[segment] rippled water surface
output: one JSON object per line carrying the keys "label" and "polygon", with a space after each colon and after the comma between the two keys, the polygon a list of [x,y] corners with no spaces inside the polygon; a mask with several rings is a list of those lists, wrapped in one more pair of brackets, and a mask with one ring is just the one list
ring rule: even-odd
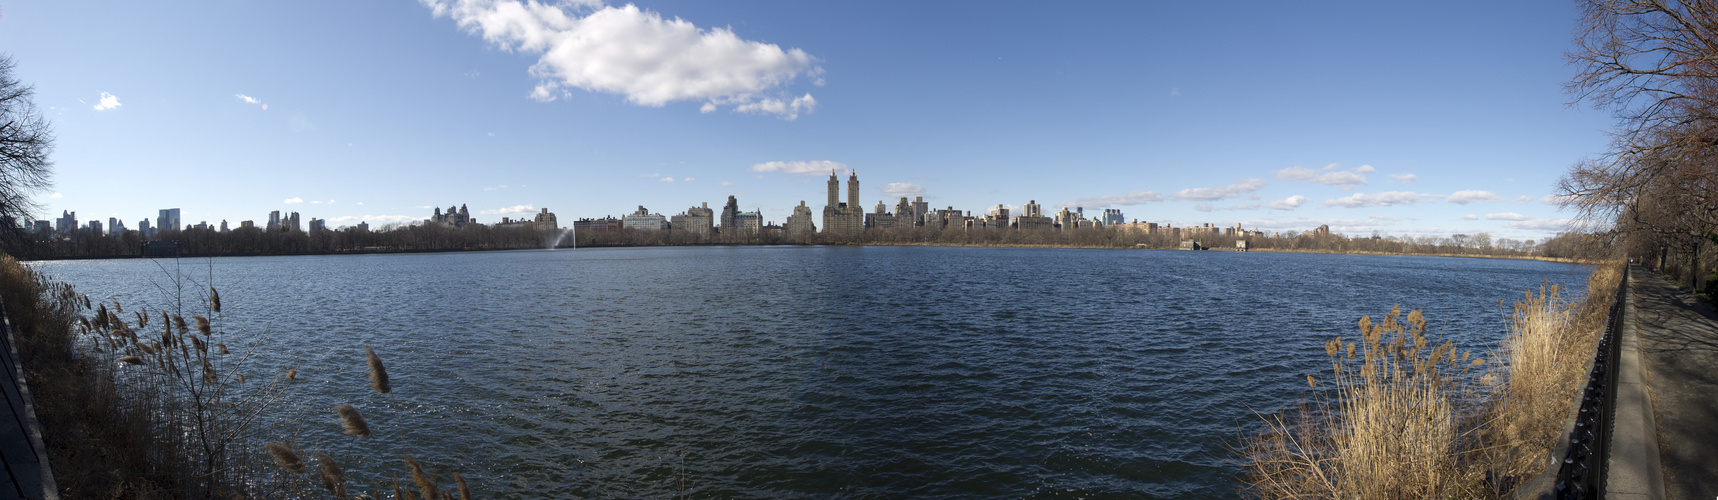
{"label": "rippled water surface", "polygon": [[[33,265],[99,301],[117,300],[128,309],[168,307],[174,269],[222,290],[228,346],[256,345],[262,372],[291,367],[301,371],[290,401],[274,408],[268,433],[295,435],[309,448],[331,451],[366,481],[410,453],[447,477],[460,471],[484,497],[926,497],[1105,497],[1221,498],[1235,496],[1234,473],[1224,443],[1256,420],[1251,410],[1270,411],[1301,398],[1305,374],[1324,371],[1322,343],[1337,335],[1353,335],[1358,316],[1382,314],[1393,304],[1425,309],[1433,331],[1472,348],[1489,349],[1503,331],[1507,310],[1498,305],[1548,281],[1581,290],[1588,268],[1522,260],[1219,252],[911,247],[680,247],[432,254],[43,262]],[[385,396],[366,389],[362,346],[373,346],[387,360],[395,391]],[[350,402],[365,413],[377,435],[363,440],[341,435],[330,406]]]}

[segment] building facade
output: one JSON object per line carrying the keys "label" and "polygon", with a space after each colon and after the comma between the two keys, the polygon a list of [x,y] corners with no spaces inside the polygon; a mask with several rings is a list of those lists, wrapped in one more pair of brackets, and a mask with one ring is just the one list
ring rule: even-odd
{"label": "building facade", "polygon": [[859,205],[859,181],[856,176],[856,172],[851,173],[848,182],[848,201],[844,203],[839,200],[840,183],[836,175],[832,170],[828,183],[827,203],[823,210],[824,234],[845,237],[857,237],[864,228],[864,215]]}
{"label": "building facade", "polygon": [[457,228],[463,228],[465,225],[476,222],[471,217],[469,211],[466,206],[462,204],[457,210],[451,205],[445,213],[438,207],[435,208],[432,218],[426,221],[428,223],[436,223],[452,225]]}
{"label": "building facade", "polygon": [[1111,227],[1125,224],[1126,222],[1125,218],[1119,209],[1109,208],[1111,209],[1105,209],[1101,218],[1101,223],[1105,226]]}
{"label": "building facade", "polygon": [[802,200],[800,204],[793,209],[793,214],[788,217],[785,226],[785,233],[796,236],[806,236],[815,233],[816,228],[813,222],[813,214],[806,202]]}
{"label": "building facade", "polygon": [[634,213],[623,216],[622,221],[622,226],[627,229],[636,230],[648,230],[652,231],[669,229],[669,223],[666,217],[659,214],[651,213],[641,204]]}
{"label": "building facade", "polygon": [[1022,231],[1033,230],[1043,230],[1052,229],[1054,226],[1053,220],[1042,215],[1042,207],[1033,200],[1023,206],[1022,215],[1015,218],[1015,228]]}
{"label": "building facade", "polygon": [[709,209],[707,203],[701,203],[700,206],[694,206],[689,208],[683,213],[672,217],[670,223],[672,231],[685,231],[693,234],[704,235],[711,235],[714,231],[715,214],[713,210]]}
{"label": "building facade", "polygon": [[180,210],[179,208],[172,208],[168,209],[159,209],[155,227],[160,231],[175,231],[183,229]]}

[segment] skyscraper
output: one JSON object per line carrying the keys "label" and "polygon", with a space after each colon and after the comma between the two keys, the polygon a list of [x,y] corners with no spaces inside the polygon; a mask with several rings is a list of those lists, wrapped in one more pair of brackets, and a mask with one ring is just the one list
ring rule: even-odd
{"label": "skyscraper", "polygon": [[183,229],[181,221],[180,212],[180,208],[173,208],[169,209],[162,209],[158,211],[158,216],[156,222],[157,231],[175,231]]}
{"label": "skyscraper", "polygon": [[823,233],[848,237],[857,237],[863,229],[864,221],[863,211],[859,204],[859,183],[855,172],[851,172],[848,182],[848,202],[838,203],[840,182],[833,169],[828,182],[828,202],[823,211],[824,226]]}

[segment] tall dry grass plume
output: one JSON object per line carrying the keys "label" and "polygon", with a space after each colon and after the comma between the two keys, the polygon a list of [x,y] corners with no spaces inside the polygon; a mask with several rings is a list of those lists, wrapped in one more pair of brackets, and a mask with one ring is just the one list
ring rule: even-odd
{"label": "tall dry grass plume", "polygon": [[1267,431],[1243,443],[1241,451],[1249,459],[1246,480],[1251,494],[1267,498],[1326,497],[1384,499],[1448,497],[1472,497],[1473,474],[1462,467],[1454,450],[1461,433],[1454,400],[1461,396],[1461,381],[1468,370],[1484,361],[1459,353],[1449,341],[1437,343],[1427,337],[1425,319],[1418,309],[1403,316],[1399,305],[1375,324],[1369,316],[1359,320],[1359,338],[1330,340],[1325,346],[1331,367],[1329,397],[1302,407],[1294,419],[1267,417]]}
{"label": "tall dry grass plume", "polygon": [[1538,294],[1529,292],[1514,304],[1508,336],[1502,341],[1501,351],[1508,361],[1490,376],[1489,420],[1496,423],[1488,431],[1493,451],[1499,455],[1494,461],[1500,476],[1526,477],[1542,473],[1550,462],[1550,453],[1561,437],[1566,422],[1570,420],[1608,316],[1610,305],[1623,274],[1623,263],[1612,263],[1595,267],[1589,279],[1585,299],[1578,303],[1570,303],[1557,286],[1542,287]]}
{"label": "tall dry grass plume", "polygon": [[367,437],[371,436],[371,431],[366,421],[356,408],[349,404],[342,404],[334,407],[333,410],[340,416],[345,434],[353,435],[359,437]]}
{"label": "tall dry grass plume", "polygon": [[391,392],[391,387],[388,375],[382,362],[370,346],[365,346],[367,360],[369,371],[369,379],[372,383],[372,387],[379,392],[385,394]]}
{"label": "tall dry grass plume", "polygon": [[265,450],[270,454],[277,466],[289,472],[302,474],[308,470],[304,463],[290,447],[281,443],[266,443],[264,446]]}
{"label": "tall dry grass plume", "polygon": [[[280,360],[258,356],[259,336],[235,336],[227,330],[221,297],[217,289],[165,265],[164,307],[134,309],[129,316],[118,302],[96,304],[67,285],[46,279],[10,257],[0,253],[0,291],[24,369],[33,390],[50,461],[63,498],[307,498],[321,495],[318,487],[336,498],[349,498],[349,472],[312,444],[319,468],[312,472],[293,445],[264,441],[266,432],[289,428],[291,419],[274,414],[299,371],[279,367]],[[368,439],[374,433],[362,414],[349,403],[334,407],[344,433]],[[365,347],[370,386],[382,394],[391,393],[391,381],[374,349]],[[408,459],[409,470],[427,498],[451,498],[454,492],[437,489],[432,475],[415,459]],[[364,474],[360,463],[357,474],[377,486],[386,485],[383,469]],[[245,372],[277,374],[261,380],[247,380]],[[462,496],[470,498],[462,477],[456,475]],[[396,446],[365,439],[365,446]]]}
{"label": "tall dry grass plume", "polygon": [[[1565,422],[1569,420],[1623,271],[1621,262],[1598,265],[1589,279],[1587,296],[1577,304],[1568,302],[1559,288],[1548,286],[1517,301],[1511,314],[1509,332],[1499,343],[1496,355],[1503,362],[1486,364],[1485,358],[1428,337],[1424,317],[1419,310],[1402,315],[1399,306],[1375,323],[1371,317],[1360,318],[1358,338],[1335,338],[1324,346],[1331,368],[1328,387],[1316,389],[1311,400],[1286,413],[1264,416],[1263,428],[1243,438],[1236,450],[1244,466],[1244,492],[1257,498],[1504,498],[1514,494],[1510,489],[1545,471]],[[1317,379],[1307,374],[1308,384],[1318,387]]]}
{"label": "tall dry grass plume", "polygon": [[347,479],[344,472],[332,456],[319,451],[316,455],[319,465],[319,477],[324,488],[337,499],[343,500],[347,499],[346,487]]}
{"label": "tall dry grass plume", "polygon": [[428,475],[424,471],[420,463],[414,458],[408,455],[404,457],[410,469],[411,476],[418,487],[420,495],[427,499],[437,499],[441,497],[441,492],[434,480]]}

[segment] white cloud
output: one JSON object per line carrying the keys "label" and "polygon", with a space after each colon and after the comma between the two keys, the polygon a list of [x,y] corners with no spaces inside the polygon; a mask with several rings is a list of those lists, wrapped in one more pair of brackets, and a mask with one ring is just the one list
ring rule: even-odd
{"label": "white cloud", "polygon": [[522,204],[498,209],[482,210],[478,214],[485,215],[502,215],[525,214],[532,214],[538,211],[530,204]]}
{"label": "white cloud", "polygon": [[1417,181],[1417,175],[1413,174],[1390,174],[1389,176],[1398,183],[1403,184],[1409,184]]}
{"label": "white cloud", "polygon": [[284,200],[284,204],[293,204],[302,203],[304,200],[300,197],[289,198]]}
{"label": "white cloud", "polygon": [[681,180],[684,182],[690,182],[694,181],[694,178],[690,177],[686,177]]}
{"label": "white cloud", "polygon": [[1549,205],[1561,205],[1571,199],[1572,197],[1565,195],[1548,195],[1541,198],[1539,201],[1544,204]]}
{"label": "white cloud", "polygon": [[658,180],[661,182],[667,182],[671,183],[676,181],[673,177],[662,177]]}
{"label": "white cloud", "polygon": [[1203,202],[1195,205],[1194,209],[1203,212],[1241,210],[1247,210],[1258,209],[1262,205],[1258,203],[1239,203],[1231,206],[1219,207],[1207,202]]}
{"label": "white cloud", "polygon": [[1460,217],[1461,220],[1478,220],[1479,216],[1476,214],[1467,214]]}
{"label": "white cloud", "polygon": [[244,94],[234,94],[238,99],[245,102],[249,104],[264,104],[260,100]]}
{"label": "white cloud", "polygon": [[1176,199],[1203,201],[1213,201],[1237,197],[1253,192],[1268,184],[1260,178],[1249,178],[1227,186],[1206,188],[1189,188],[1178,191],[1172,197]]}
{"label": "white cloud", "polygon": [[117,96],[111,94],[103,91],[97,104],[92,108],[99,111],[116,108],[122,106]]}
{"label": "white cloud", "polygon": [[1475,190],[1464,190],[1453,193],[1446,198],[1450,203],[1463,204],[1478,202],[1489,202],[1501,199],[1499,195],[1489,191]]}
{"label": "white cloud", "polygon": [[1139,205],[1147,203],[1164,201],[1166,197],[1152,191],[1136,191],[1120,194],[1081,198],[1059,203],[1057,207],[1092,207],[1101,208],[1113,206]]}
{"label": "white cloud", "polygon": [[505,189],[509,186],[505,185],[497,185],[499,186],[487,187],[482,188],[483,191],[497,191],[503,189]]}
{"label": "white cloud", "polygon": [[723,181],[717,184],[720,186],[730,186],[734,185],[734,183],[730,181]]}
{"label": "white cloud", "polygon": [[893,198],[904,197],[923,196],[925,192],[924,187],[918,184],[906,182],[897,182],[883,185],[879,189],[881,193],[887,197]]}
{"label": "white cloud", "polygon": [[1515,198],[1514,201],[1518,203],[1524,203],[1533,201],[1535,199],[1531,196],[1526,195],[1522,195]]}
{"label": "white cloud", "polygon": [[50,193],[49,198],[53,198],[55,199],[62,198],[63,196],[60,192],[55,192],[51,194]]}
{"label": "white cloud", "polygon": [[1309,200],[1308,197],[1300,195],[1294,195],[1280,200],[1274,201],[1269,204],[1269,208],[1276,210],[1293,210],[1299,207]]}
{"label": "white cloud", "polygon": [[1407,205],[1416,203],[1424,198],[1435,197],[1434,195],[1404,191],[1389,191],[1370,196],[1364,193],[1356,193],[1347,197],[1330,199],[1323,202],[1323,206],[1336,206],[1352,208],[1379,206]]}
{"label": "white cloud", "polygon": [[1577,226],[1580,221],[1575,219],[1535,219],[1531,220],[1509,222],[1508,227],[1516,229],[1554,231],[1563,231]]}
{"label": "white cloud", "polygon": [[1526,221],[1533,220],[1533,217],[1517,213],[1509,212],[1504,213],[1491,213],[1484,216],[1484,220],[1520,221]]}
{"label": "white cloud", "polygon": [[[802,110],[809,113],[815,109],[817,101],[808,93],[803,96],[791,99],[791,101],[773,98],[763,98],[756,101],[739,104],[734,107],[734,111],[756,114],[773,114],[778,115],[787,120],[791,121],[797,118]],[[712,106],[714,103],[705,103],[705,106]]]}
{"label": "white cloud", "polygon": [[1360,174],[1376,171],[1369,165],[1365,165],[1350,171],[1337,171],[1339,164],[1331,164],[1320,171],[1299,167],[1290,167],[1272,172],[1279,179],[1294,181],[1305,181],[1334,186],[1347,191],[1367,184],[1365,177]]}
{"label": "white cloud", "polygon": [[774,161],[756,164],[750,167],[751,172],[776,172],[800,175],[821,175],[834,171],[838,173],[846,173],[849,167],[842,163],[824,160],[817,161]]}
{"label": "white cloud", "polygon": [[775,114],[790,120],[816,103],[808,94],[798,99],[767,95],[803,75],[820,85],[822,71],[814,57],[797,48],[784,50],[777,45],[741,39],[727,26],[702,29],[683,19],[665,19],[658,13],[629,4],[621,7],[606,6],[597,1],[544,3],[533,0],[420,0],[437,17],[449,17],[465,30],[504,50],[541,55],[529,72],[539,80],[530,97],[547,102],[565,96],[569,88],[621,94],[634,104],[657,107],[676,101],[706,101],[699,111],[712,112],[715,106],[729,105],[742,112]]}

